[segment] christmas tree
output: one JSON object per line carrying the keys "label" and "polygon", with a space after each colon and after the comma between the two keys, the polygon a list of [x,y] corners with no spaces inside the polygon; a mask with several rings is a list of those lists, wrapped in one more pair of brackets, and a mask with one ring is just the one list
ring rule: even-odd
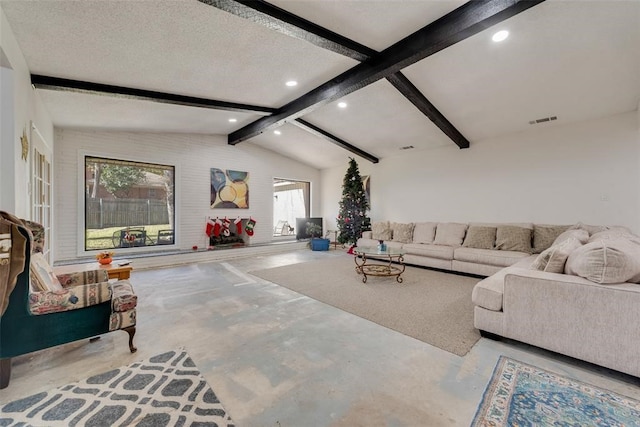
{"label": "christmas tree", "polygon": [[340,208],[337,220],[339,231],[338,241],[341,243],[355,244],[362,232],[370,229],[370,218],[366,215],[369,208],[364,189],[363,184],[356,161],[350,157],[349,167],[343,180],[342,199],[339,204]]}

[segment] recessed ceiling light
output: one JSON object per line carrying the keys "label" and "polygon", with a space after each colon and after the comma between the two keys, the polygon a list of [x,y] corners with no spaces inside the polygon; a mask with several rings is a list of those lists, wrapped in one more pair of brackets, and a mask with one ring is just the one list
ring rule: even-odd
{"label": "recessed ceiling light", "polygon": [[340,102],[337,104],[339,108],[345,108],[347,107],[347,103],[345,102]]}
{"label": "recessed ceiling light", "polygon": [[233,123],[237,122],[237,119],[236,118],[231,118],[227,120],[231,123]]}
{"label": "recessed ceiling light", "polygon": [[276,135],[281,135],[281,131],[279,130],[275,130],[274,133]]}
{"label": "recessed ceiling light", "polygon": [[298,83],[297,81],[291,80],[292,81],[288,81],[284,84],[289,87],[293,87],[297,85]]}
{"label": "recessed ceiling light", "polygon": [[492,40],[495,42],[500,42],[504,40],[509,37],[509,32],[505,30],[502,30],[497,32],[492,36]]}

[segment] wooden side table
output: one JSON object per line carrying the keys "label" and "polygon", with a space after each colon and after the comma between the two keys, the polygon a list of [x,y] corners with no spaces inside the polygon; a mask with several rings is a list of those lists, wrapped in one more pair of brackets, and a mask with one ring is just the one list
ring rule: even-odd
{"label": "wooden side table", "polygon": [[94,263],[90,263],[67,265],[59,266],[53,268],[54,274],[58,275],[63,274],[68,274],[76,272],[82,272],[100,269],[107,270],[109,279],[116,279],[121,280],[130,278],[130,274],[133,268],[130,264],[128,265],[120,266],[114,263],[106,265],[101,265],[95,261]]}

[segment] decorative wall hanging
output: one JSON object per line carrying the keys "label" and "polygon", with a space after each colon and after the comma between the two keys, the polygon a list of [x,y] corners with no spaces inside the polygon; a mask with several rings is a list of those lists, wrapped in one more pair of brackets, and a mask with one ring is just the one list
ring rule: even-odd
{"label": "decorative wall hanging", "polygon": [[22,136],[20,137],[22,152],[22,159],[26,161],[28,156],[29,150],[29,143],[26,132],[26,127],[25,129],[24,127]]}
{"label": "decorative wall hanging", "polygon": [[237,209],[235,208],[245,209],[249,209],[249,189],[248,185],[249,177],[249,173],[240,171],[229,170],[225,170],[217,168],[211,168],[211,209],[221,208],[226,209]]}

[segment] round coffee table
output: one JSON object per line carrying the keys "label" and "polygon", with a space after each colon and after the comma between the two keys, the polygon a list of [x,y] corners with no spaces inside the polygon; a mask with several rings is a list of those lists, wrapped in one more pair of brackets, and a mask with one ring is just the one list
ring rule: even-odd
{"label": "round coffee table", "polygon": [[[401,249],[389,248],[385,250],[380,250],[375,247],[357,247],[353,249],[356,273],[363,275],[363,283],[367,283],[367,276],[378,276],[391,277],[395,276],[398,283],[402,283],[403,280],[401,275],[405,270],[403,255],[406,253]],[[387,262],[384,264],[376,264],[368,263],[373,259]],[[394,261],[399,265],[391,265]],[[357,262],[360,257],[362,262]]]}

